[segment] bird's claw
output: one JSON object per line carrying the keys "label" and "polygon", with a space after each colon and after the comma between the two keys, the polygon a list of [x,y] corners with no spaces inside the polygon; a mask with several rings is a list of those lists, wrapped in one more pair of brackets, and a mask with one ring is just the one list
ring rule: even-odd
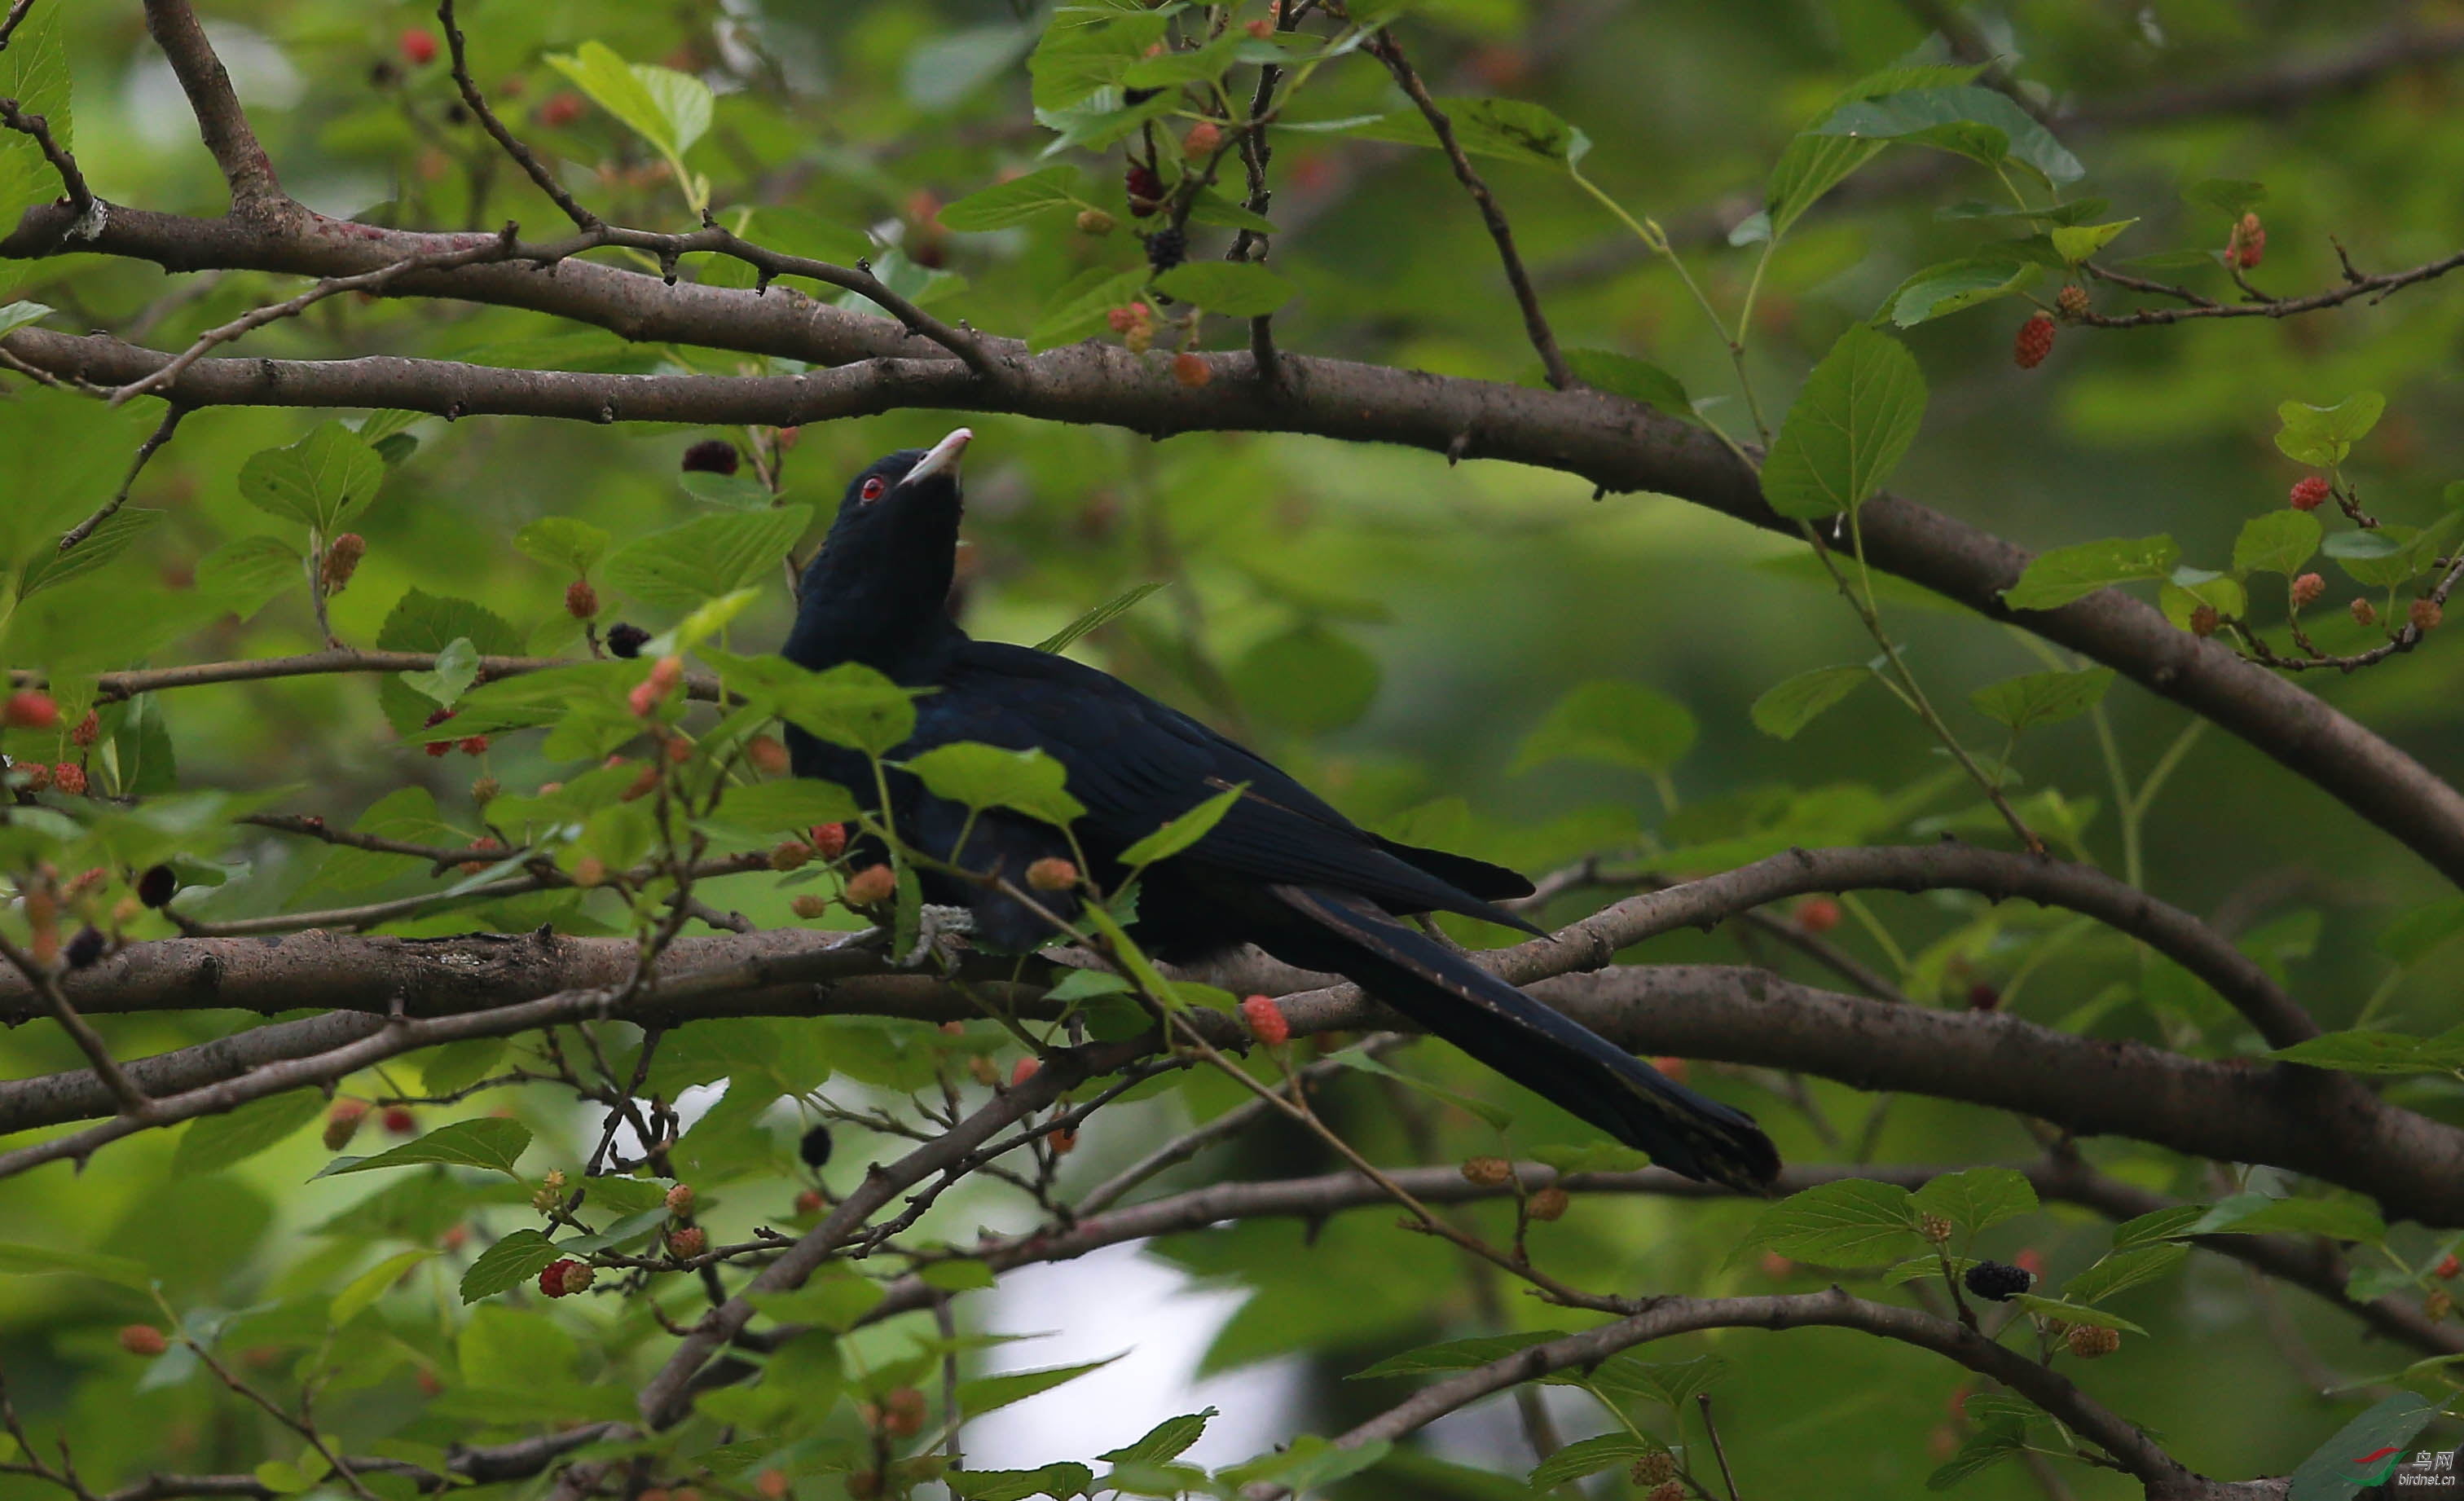
{"label": "bird's claw", "polygon": [[972,911],[964,906],[924,904],[919,909],[916,941],[899,961],[900,968],[917,967],[929,954],[946,970],[956,969],[961,946],[957,940],[976,930]]}

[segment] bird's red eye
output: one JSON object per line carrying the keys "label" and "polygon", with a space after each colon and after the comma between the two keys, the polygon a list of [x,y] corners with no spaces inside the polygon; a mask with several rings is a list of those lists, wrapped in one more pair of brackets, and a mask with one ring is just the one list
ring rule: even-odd
{"label": "bird's red eye", "polygon": [[885,493],[887,486],[883,478],[876,475],[866,479],[860,491],[861,499],[868,502],[876,500]]}

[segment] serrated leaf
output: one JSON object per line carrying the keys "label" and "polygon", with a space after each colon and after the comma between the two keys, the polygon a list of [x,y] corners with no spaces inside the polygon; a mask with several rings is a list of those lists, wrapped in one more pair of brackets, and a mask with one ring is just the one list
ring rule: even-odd
{"label": "serrated leaf", "polygon": [[1954,1455],[1927,1476],[1926,1489],[1933,1491],[1947,1490],[1976,1474],[2023,1452],[2026,1446],[2026,1424],[2007,1415],[1997,1415],[1977,1424]]}
{"label": "serrated leaf", "polygon": [[2050,133],[2007,96],[1989,88],[1966,84],[1905,90],[1879,98],[1849,101],[1809,130],[1811,134],[1838,136],[1866,141],[1903,141],[1953,151],[1992,166],[2009,158],[2028,166],[2052,185],[2067,184],[2084,175],[2085,168]]}
{"label": "serrated leaf", "polygon": [[906,766],[934,795],[975,808],[1008,807],[1051,824],[1066,825],[1084,815],[1086,807],[1065,790],[1067,772],[1061,762],[1035,747],[1015,751],[978,742],[961,741],[938,745],[907,761]]}
{"label": "serrated leaf", "polygon": [[666,155],[678,157],[692,142],[682,132],[692,126],[693,139],[708,127],[710,117],[709,90],[702,85],[697,122],[687,92],[662,79],[655,87],[650,76],[669,74],[673,71],[629,64],[605,44],[591,39],[581,44],[574,55],[548,54],[545,60],[577,86],[580,90]]}
{"label": "serrated leaf", "polygon": [[405,672],[397,674],[403,685],[451,710],[476,679],[480,669],[480,655],[469,636],[455,638],[438,652],[433,669]]}
{"label": "serrated leaf", "polygon": [[424,1057],[421,1073],[423,1088],[432,1095],[453,1094],[487,1077],[503,1058],[511,1039],[500,1037],[465,1039],[441,1046]]}
{"label": "serrated leaf", "polygon": [[384,461],[368,444],[339,421],[329,419],[295,444],[253,453],[242,465],[237,483],[242,497],[269,514],[297,521],[330,539],[375,497],[386,475]]}
{"label": "serrated leaf", "polygon": [[2287,507],[2253,518],[2243,525],[2233,547],[2233,569],[2237,574],[2262,570],[2291,576],[2319,550],[2323,527],[2313,514]]}
{"label": "serrated leaf", "polygon": [[109,1282],[144,1293],[153,1287],[153,1275],[144,1265],[133,1259],[96,1252],[60,1250],[18,1244],[0,1244],[0,1275],[75,1274]]}
{"label": "serrated leaf", "polygon": [[678,476],[681,487],[697,500],[723,510],[738,512],[758,512],[771,510],[776,497],[756,475],[744,473],[726,475],[706,471],[682,471]]}
{"label": "serrated leaf", "polygon": [[2037,1196],[2025,1175],[2015,1170],[1997,1167],[1977,1167],[1934,1178],[1914,1193],[1911,1201],[1919,1210],[1946,1218],[1962,1229],[1973,1233],[2037,1208]]}
{"label": "serrated leaf", "polygon": [[238,1163],[285,1140],[323,1114],[325,1102],[322,1093],[312,1089],[291,1091],[250,1102],[227,1114],[200,1117],[185,1129],[172,1161],[173,1174],[185,1177],[213,1172]]}
{"label": "serrated leaf", "polygon": [[2247,615],[2247,591],[2237,580],[2226,575],[2178,566],[2170,579],[2159,587],[2158,607],[2177,629],[2189,629],[2199,606],[2210,607],[2223,619],[2241,619]]}
{"label": "serrated leaf", "polygon": [[[1504,1131],[1512,1126],[1512,1115],[1501,1108],[1394,1069],[1359,1048],[1344,1048],[1328,1059],[1351,1070],[1387,1078],[1452,1105],[1484,1121],[1495,1130]],[[1231,1000],[1228,991],[1223,995],[1227,1004]]]}
{"label": "serrated leaf", "polygon": [[692,610],[709,600],[734,592],[774,573],[789,549],[811,524],[811,506],[790,505],[770,510],[707,516],[627,543],[605,562],[605,581],[646,605]]}
{"label": "serrated leaf", "polygon": [[2118,1251],[2136,1246],[2159,1242],[2188,1234],[2189,1227],[2205,1215],[2207,1205],[2199,1204],[2179,1204],[2135,1217],[2116,1226],[2113,1232],[2113,1247]]}
{"label": "serrated leaf", "polygon": [[1588,761],[1651,772],[1663,772],[1673,767],[1692,746],[1700,730],[1693,715],[1681,703],[1644,685],[1617,680],[1593,680],[1573,688],[1521,744],[1508,773],[1518,775],[1559,759]]}
{"label": "serrated leaf", "polygon": [[1981,714],[2015,732],[2042,724],[2057,722],[2086,712],[2101,700],[2116,676],[2113,669],[2096,668],[2073,672],[2057,671],[2029,673],[1973,690],[1969,699]]}
{"label": "serrated leaf", "polygon": [[514,536],[514,547],[526,557],[552,567],[570,569],[577,574],[586,574],[605,554],[612,541],[607,531],[591,523],[568,517],[544,517],[528,523]]}
{"label": "serrated leaf", "polygon": [[[68,57],[62,36],[61,8],[39,7],[29,11],[11,36],[10,48],[0,54],[0,96],[15,99],[24,115],[43,115],[55,142],[65,150],[74,150],[75,124]],[[26,210],[55,201],[61,193],[61,181],[35,139],[16,131],[0,131],[0,221],[13,226]]]}
{"label": "serrated leaf", "polygon": [[1917,433],[1925,405],[1925,386],[1913,356],[1896,341],[1861,323],[1851,325],[1811,374],[1792,407],[1761,473],[1764,498],[1783,517],[1816,519],[1859,506],[1888,478]]}
{"label": "serrated leaf", "polygon": [[2369,1243],[2384,1240],[2387,1226],[2376,1212],[2357,1198],[2273,1198],[2257,1192],[2244,1192],[2221,1200],[2185,1233],[2189,1234],[2284,1232],[2324,1236],[2337,1241]]}
{"label": "serrated leaf", "polygon": [[943,227],[957,232],[979,232],[1009,227],[1055,210],[1082,207],[1077,191],[1081,174],[1076,166],[1065,164],[1047,167],[979,190],[943,207],[938,216]]}
{"label": "serrated leaf", "polygon": [[1088,1465],[1065,1460],[1029,1470],[999,1470],[968,1469],[948,1471],[940,1477],[953,1495],[971,1501],[1026,1501],[1032,1497],[1048,1496],[1060,1501],[1088,1494],[1095,1483],[1093,1471]]}
{"label": "serrated leaf", "polygon": [[886,1293],[879,1284],[860,1276],[845,1274],[815,1277],[803,1287],[787,1292],[752,1294],[752,1302],[765,1314],[783,1323],[811,1324],[841,1334],[852,1328],[883,1301]]}
{"label": "serrated leaf", "polygon": [[849,791],[836,784],[810,778],[790,778],[726,789],[711,818],[715,821],[766,838],[785,830],[800,836],[817,825],[850,822],[857,816],[859,806]]}
{"label": "serrated leaf", "polygon": [[2373,429],[2385,409],[2385,396],[2375,391],[2360,391],[2328,408],[2287,400],[2277,408],[2281,426],[2275,440],[2278,449],[2299,463],[2322,468],[2339,466],[2349,453],[2352,446]]}
{"label": "serrated leaf", "polygon": [[1233,1491],[1255,1484],[1281,1485],[1296,1497],[1380,1464],[1392,1449],[1391,1442],[1380,1438],[1353,1447],[1340,1447],[1316,1435],[1304,1433],[1280,1451],[1260,1456],[1217,1473],[1216,1484]]}
{"label": "serrated leaf", "polygon": [[339,1330],[370,1306],[413,1268],[441,1253],[432,1248],[415,1248],[388,1258],[358,1276],[336,1295],[329,1307],[328,1323]]}
{"label": "serrated leaf", "polygon": [[21,601],[42,590],[63,585],[100,569],[165,517],[165,511],[123,507],[103,519],[85,540],[65,553],[55,549],[36,553],[20,572],[16,594]]}
{"label": "serrated leaf", "polygon": [[315,1176],[323,1177],[387,1168],[434,1163],[478,1167],[519,1180],[514,1164],[533,1139],[530,1128],[517,1120],[490,1116],[454,1122],[382,1153],[363,1159],[341,1159]]}
{"label": "serrated leaf", "polygon": [[2464,897],[2448,897],[2404,912],[2379,936],[2378,948],[2394,963],[2409,970],[2464,931]]}
{"label": "serrated leaf", "polygon": [[1237,317],[1259,317],[1273,313],[1289,301],[1296,290],[1287,280],[1259,263],[1210,261],[1187,261],[1155,278],[1155,290],[1179,301],[1189,303],[1209,312]]}
{"label": "serrated leaf", "polygon": [[2439,1405],[2409,1392],[2399,1392],[2383,1400],[2356,1417],[2297,1467],[2291,1478],[2288,1501],[2352,1501],[2365,1487],[2375,1486],[2387,1478],[2416,1436],[2439,1414]]}
{"label": "serrated leaf", "polygon": [[[1886,142],[1820,133],[1810,128],[1793,138],[1775,165],[1767,188],[1766,238],[1783,236],[1811,205],[1885,148]],[[1981,69],[1965,65],[1902,65],[1882,69],[1857,81],[1833,100],[1816,126],[1851,102],[1880,98],[1907,89],[1958,85],[1971,80]]]}
{"label": "serrated leaf", "polygon": [[1526,1482],[1534,1491],[1545,1492],[1610,1468],[1629,1466],[1658,1448],[1632,1433],[1614,1432],[1568,1444],[1554,1452],[1530,1471]]}
{"label": "serrated leaf", "polygon": [[1873,1181],[1847,1179],[1806,1189],[1765,1209],[1731,1257],[1765,1248],[1799,1260],[1843,1265],[1861,1265],[1898,1259],[1901,1248],[1915,1238],[1915,1221],[1908,1189]]}
{"label": "serrated leaf", "polygon": [[2042,278],[2044,269],[2031,262],[2001,255],[1957,259],[1917,272],[1883,304],[1897,326],[1908,327],[2025,290]]}
{"label": "serrated leaf", "polygon": [[1843,665],[1815,669],[1790,676],[1759,695],[1749,711],[1754,725],[1765,733],[1783,739],[1792,739],[1809,723],[1875,676],[1867,667]]}
{"label": "serrated leaf", "polygon": [[1157,1465],[1168,1463],[1185,1451],[1201,1437],[1210,1420],[1219,1414],[1217,1408],[1210,1406],[1199,1412],[1166,1419],[1132,1444],[1095,1456],[1098,1460],[1110,1464],[1135,1464]]}
{"label": "serrated leaf", "polygon": [[1246,783],[1227,789],[1208,799],[1133,843],[1120,854],[1120,862],[1134,869],[1177,854],[1199,842],[1224,817],[1246,791]]}
{"label": "serrated leaf", "polygon": [[2146,1332],[2136,1324],[2107,1311],[2053,1297],[2023,1292],[2014,1294],[2009,1301],[2044,1317],[2060,1320],[2068,1325],[2087,1324],[2145,1336]]}
{"label": "serrated leaf", "polygon": [[1118,1355],[1102,1359],[1057,1367],[978,1378],[960,1382],[957,1391],[958,1409],[971,1419],[1051,1390],[1106,1366],[1122,1358]]}
{"label": "serrated leaf", "polygon": [[777,656],[747,657],[707,649],[701,654],[721,671],[731,689],[788,721],[830,742],[882,756],[913,734],[916,691],[903,688],[874,669],[850,661],[815,673]]}
{"label": "serrated leaf", "polygon": [[[1548,166],[1577,164],[1591,147],[1589,136],[1543,106],[1527,100],[1500,99],[1440,98],[1433,101],[1448,119],[1458,143],[1466,154]],[[1340,134],[1435,149],[1439,143],[1431,126],[1417,108],[1343,122]]]}
{"label": "serrated leaf", "polygon": [[2112,1252],[2067,1281],[2061,1291],[2065,1300],[2091,1305],[2121,1291],[2167,1275],[2187,1258],[2191,1247],[2178,1241],[2165,1241]]}
{"label": "serrated leaf", "polygon": [[513,1231],[479,1255],[464,1274],[457,1290],[462,1301],[467,1305],[527,1282],[563,1254],[557,1246],[539,1230],[525,1228]]}
{"label": "serrated leaf", "polygon": [[1141,298],[1151,275],[1145,267],[1115,273],[1100,267],[1089,270],[1061,288],[1048,300],[1029,335],[1029,349],[1039,351],[1076,342],[1105,330],[1109,312]]}
{"label": "serrated leaf", "polygon": [[2231,219],[2238,220],[2241,216],[2262,205],[2269,195],[2264,184],[2256,181],[2212,178],[2200,181],[2185,188],[2181,195],[2184,201],[2197,207],[2211,209]]}
{"label": "serrated leaf", "polygon": [[2092,256],[2138,220],[2134,218],[2088,226],[2056,226],[2048,230],[2048,235],[2056,251],[2068,263],[2075,266]]}
{"label": "serrated leaf", "polygon": [[2013,585],[2002,592],[2003,603],[2012,609],[2045,610],[2064,606],[2102,588],[2124,583],[2168,577],[2180,558],[2179,547],[2168,535],[2134,540],[2109,539],[2051,550],[2033,559]]}
{"label": "serrated leaf", "polygon": [[197,592],[246,622],[275,597],[305,585],[301,557],[294,547],[275,537],[257,536],[237,539],[219,547],[199,560],[196,568]]}

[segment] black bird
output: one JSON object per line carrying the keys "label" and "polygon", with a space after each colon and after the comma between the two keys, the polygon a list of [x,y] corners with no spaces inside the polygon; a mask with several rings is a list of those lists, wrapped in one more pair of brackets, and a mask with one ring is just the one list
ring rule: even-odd
{"label": "black bird", "polygon": [[[1155,958],[1199,961],[1247,941],[1294,965],[1343,974],[1438,1036],[1681,1174],[1761,1191],[1778,1172],[1776,1150],[1748,1115],[1690,1092],[1397,917],[1448,911],[1537,934],[1539,930],[1493,903],[1532,892],[1517,873],[1472,858],[1394,843],[1364,831],[1258,755],[1101,672],[1050,652],[970,639],[946,614],[961,511],[959,460],[973,434],[961,428],[932,448],[884,456],[850,482],[825,546],[805,571],[784,657],[812,671],[860,662],[907,686],[934,689],[917,699],[915,733],[890,760],[958,740],[1042,750],[1066,767],[1067,790],[1088,808],[1073,829],[1107,890],[1126,872],[1116,857],[1131,844],[1221,791],[1246,784],[1230,812],[1195,845],[1144,872],[1133,937]],[[935,858],[1020,884],[1033,860],[1072,854],[1059,830],[1023,815],[992,809],[978,819],[954,859],[967,810],[931,795],[913,776],[892,774],[890,813],[900,836]],[[970,908],[978,938],[1001,948],[1026,950],[1052,937],[1045,918],[1000,890],[930,872],[921,874],[927,901]],[[788,726],[794,771],[837,782],[871,804],[874,781],[864,757]],[[1046,898],[1065,918],[1077,910],[1069,893]]]}

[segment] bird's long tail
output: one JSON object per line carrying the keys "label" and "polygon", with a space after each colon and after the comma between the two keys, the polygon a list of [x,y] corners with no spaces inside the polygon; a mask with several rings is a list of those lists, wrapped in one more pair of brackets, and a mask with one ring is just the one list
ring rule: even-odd
{"label": "bird's long tail", "polygon": [[1714,1181],[1753,1193],[1767,1192],[1780,1166],[1776,1149],[1749,1115],[1683,1088],[1569,1018],[1541,1004],[1418,930],[1405,925],[1364,898],[1323,889],[1278,885],[1273,894],[1332,939],[1318,955],[1378,999],[1498,1071],[1645,1153],[1659,1165],[1692,1179]]}

